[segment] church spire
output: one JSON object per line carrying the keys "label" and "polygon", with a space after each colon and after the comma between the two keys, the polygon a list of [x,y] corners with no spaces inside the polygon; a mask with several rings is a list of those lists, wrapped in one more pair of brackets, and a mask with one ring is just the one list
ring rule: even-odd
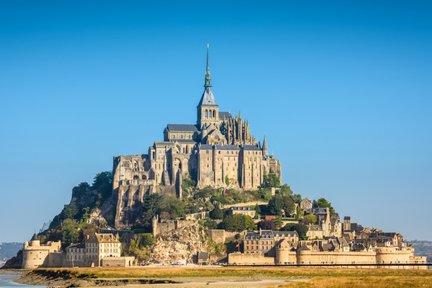
{"label": "church spire", "polygon": [[267,156],[268,154],[268,150],[266,137],[264,135],[263,143],[262,147],[263,155]]}
{"label": "church spire", "polygon": [[198,107],[208,105],[216,106],[217,105],[213,94],[211,90],[212,85],[211,82],[210,72],[209,61],[209,44],[207,44],[207,45],[206,68],[204,90],[204,92],[199,103]]}
{"label": "church spire", "polygon": [[206,67],[205,82],[204,86],[206,90],[211,88],[212,87],[211,82],[210,70],[209,63],[209,44],[207,44],[207,50],[206,63]]}

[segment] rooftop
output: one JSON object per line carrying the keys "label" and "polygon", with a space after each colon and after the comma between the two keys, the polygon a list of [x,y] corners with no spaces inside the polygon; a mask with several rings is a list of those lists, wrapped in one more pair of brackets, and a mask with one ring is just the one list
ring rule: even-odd
{"label": "rooftop", "polygon": [[198,132],[198,130],[196,126],[192,124],[168,124],[166,128],[169,132]]}

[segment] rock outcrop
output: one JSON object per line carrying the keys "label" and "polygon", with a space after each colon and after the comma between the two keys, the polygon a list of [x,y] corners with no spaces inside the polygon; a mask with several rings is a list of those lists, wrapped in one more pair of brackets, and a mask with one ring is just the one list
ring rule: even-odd
{"label": "rock outcrop", "polygon": [[193,262],[193,257],[197,255],[197,252],[208,250],[208,245],[207,236],[204,228],[197,222],[191,222],[191,225],[181,227],[175,230],[165,231],[158,235],[156,243],[152,249],[151,254],[150,262],[155,263],[171,263],[182,260],[189,262]]}

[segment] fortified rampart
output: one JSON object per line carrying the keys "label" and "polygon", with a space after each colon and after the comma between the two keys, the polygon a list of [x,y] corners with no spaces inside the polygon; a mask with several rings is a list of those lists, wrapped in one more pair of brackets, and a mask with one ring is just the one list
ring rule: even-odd
{"label": "fortified rampart", "polygon": [[357,252],[350,251],[346,252],[326,251],[310,251],[305,250],[297,252],[297,264],[376,264],[376,253],[372,251],[370,252],[367,251]]}
{"label": "fortified rampart", "polygon": [[39,240],[33,238],[30,242],[25,242],[23,246],[23,257],[22,268],[27,269],[34,269],[42,266],[47,267],[53,267],[60,262],[61,267],[61,254],[61,241],[53,242],[49,242],[43,246]]}
{"label": "fortified rampart", "polygon": [[[409,247],[401,249],[394,247],[378,247],[373,250],[365,251],[322,251],[302,250],[292,251],[283,245],[276,246],[276,253],[275,257],[268,257],[258,254],[245,254],[237,252],[228,255],[228,264],[233,265],[313,265],[372,265],[379,264],[379,267],[395,269],[427,269],[427,266],[411,266],[402,264],[426,264],[426,257],[413,255],[413,249]],[[384,264],[392,264],[388,266],[380,266]]]}
{"label": "fortified rampart", "polygon": [[197,222],[196,221],[190,220],[159,220],[158,216],[157,216],[153,218],[152,223],[152,233],[154,237],[155,237],[160,234],[165,234],[169,232],[177,230],[183,227],[188,227],[193,225]]}
{"label": "fortified rampart", "polygon": [[232,253],[228,254],[228,263],[232,265],[275,265],[275,258],[273,257],[266,257],[262,255],[253,255],[245,254],[238,252],[234,252],[236,253]]}

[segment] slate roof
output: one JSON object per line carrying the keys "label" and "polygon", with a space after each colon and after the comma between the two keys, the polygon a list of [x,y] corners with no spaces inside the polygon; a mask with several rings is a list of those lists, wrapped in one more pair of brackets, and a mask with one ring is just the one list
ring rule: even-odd
{"label": "slate roof", "polygon": [[216,145],[215,148],[217,150],[238,150],[240,149],[239,146],[235,145]]}
{"label": "slate roof", "polygon": [[211,145],[205,144],[201,144],[199,147],[200,150],[212,150],[213,148],[213,146]]}
{"label": "slate roof", "polygon": [[319,214],[323,215],[327,214],[327,212],[326,208],[318,207],[319,208],[314,208],[313,211],[314,214]]}
{"label": "slate roof", "polygon": [[232,115],[228,112],[219,112],[219,119],[224,120],[222,119],[227,119],[232,118]]}
{"label": "slate roof", "polygon": [[169,142],[173,142],[184,143],[195,144],[196,142],[196,141],[189,139],[173,139]]}
{"label": "slate roof", "polygon": [[213,94],[210,88],[206,88],[208,89],[205,89],[201,99],[199,103],[199,106],[217,106],[214,95]]}
{"label": "slate roof", "polygon": [[322,230],[320,226],[318,225],[310,225],[308,228],[309,231],[318,231]]}
{"label": "slate roof", "polygon": [[298,235],[297,231],[272,231],[272,234],[275,236],[280,236],[278,237],[287,236],[294,237],[298,237]]}
{"label": "slate roof", "polygon": [[167,141],[164,141],[160,142],[155,142],[155,146],[171,146],[175,144],[172,142]]}
{"label": "slate roof", "polygon": [[243,148],[245,150],[250,150],[261,151],[261,148],[255,145],[244,145]]}
{"label": "slate roof", "polygon": [[82,249],[85,248],[85,244],[83,243],[75,243],[70,244],[67,248],[67,249],[76,248]]}
{"label": "slate roof", "polygon": [[260,233],[252,232],[247,233],[246,235],[246,239],[250,240],[250,239],[254,240],[263,239],[273,239],[276,237],[298,237],[298,235],[297,231],[279,231],[265,230],[261,230]]}
{"label": "slate roof", "polygon": [[242,211],[250,211],[255,210],[250,207],[244,206],[235,206],[230,208],[231,210]]}
{"label": "slate roof", "polygon": [[245,239],[249,240],[252,239],[260,239],[260,234],[253,232],[248,232],[245,237]]}
{"label": "slate roof", "polygon": [[198,132],[198,130],[196,126],[192,124],[168,124],[166,128],[168,131],[189,132]]}

